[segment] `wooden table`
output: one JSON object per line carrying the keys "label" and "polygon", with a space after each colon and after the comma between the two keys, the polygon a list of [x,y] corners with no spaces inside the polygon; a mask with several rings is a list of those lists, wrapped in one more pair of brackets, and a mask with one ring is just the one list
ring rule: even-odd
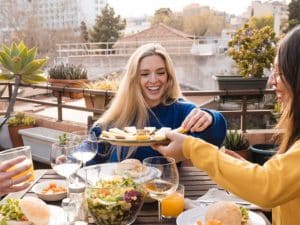
{"label": "wooden table", "polygon": [[[206,173],[194,167],[182,167],[179,169],[180,177],[180,183],[185,186],[185,197],[192,199],[196,199],[206,193],[208,189],[214,187],[218,186],[208,177]],[[152,203],[145,203],[134,224],[135,225],[158,225],[158,217],[157,202]],[[54,170],[48,170],[41,178],[38,182],[47,180],[56,179],[65,179],[55,174]],[[266,222],[266,225],[271,225],[266,216],[261,212],[257,211],[257,213],[263,217]],[[164,224],[176,224],[176,220],[164,220]],[[52,202],[48,204],[60,205],[62,202]],[[36,195],[29,190],[25,195]]]}

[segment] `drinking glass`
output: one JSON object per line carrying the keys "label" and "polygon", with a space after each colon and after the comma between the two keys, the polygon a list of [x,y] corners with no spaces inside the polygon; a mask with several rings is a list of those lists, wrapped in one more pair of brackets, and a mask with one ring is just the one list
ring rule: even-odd
{"label": "drinking glass", "polygon": [[[24,171],[13,177],[12,178],[12,179],[16,179],[29,173],[33,174],[24,182],[30,182],[34,180],[34,173],[32,157],[31,152],[31,147],[29,146],[23,146],[21,147],[13,148],[5,150],[0,152],[0,164],[4,161],[12,159],[22,155],[26,156],[27,159],[26,159],[17,165],[15,166],[10,167],[7,171],[10,171],[14,169],[19,166],[26,164],[30,162],[32,165],[30,168],[25,171]],[[24,183],[18,183],[20,184],[16,184],[16,185],[20,185]]]}
{"label": "drinking glass", "polygon": [[143,164],[148,167],[156,169],[158,172],[156,177],[142,184],[144,188],[152,198],[158,200],[158,217],[159,223],[160,225],[162,220],[161,215],[161,201],[166,197],[176,191],[177,187],[179,183],[179,178],[178,171],[176,163],[174,159],[170,157],[158,156],[150,157],[143,160]]}
{"label": "drinking glass", "polygon": [[90,132],[83,130],[84,131],[80,131],[72,132],[71,137],[71,142],[74,142],[77,146],[73,153],[73,156],[83,162],[83,167],[85,167],[87,162],[95,157],[96,154],[98,149],[98,141],[96,136],[94,132]]}
{"label": "drinking glass", "polygon": [[74,157],[74,152],[78,146],[72,142],[68,142],[67,144],[63,145],[59,143],[53,143],[52,146],[51,154],[50,158],[51,166],[56,173],[66,178],[68,183],[69,176],[76,172],[81,166],[83,161],[79,159]]}
{"label": "drinking glass", "polygon": [[184,209],[184,185],[180,184],[179,184],[176,191],[171,194],[162,200],[161,205],[161,211],[162,217],[169,219],[174,218],[176,218]]}

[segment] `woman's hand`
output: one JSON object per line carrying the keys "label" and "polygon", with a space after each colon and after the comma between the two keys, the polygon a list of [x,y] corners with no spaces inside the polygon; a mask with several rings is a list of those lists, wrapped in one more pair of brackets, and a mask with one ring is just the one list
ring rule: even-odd
{"label": "woman's hand", "polygon": [[[30,163],[22,163],[22,165],[18,166],[18,164],[22,162],[27,158],[24,156],[19,156],[15,158],[10,160],[4,161],[0,164],[0,196],[4,195],[11,192],[16,192],[22,190],[26,188],[31,184],[27,183],[23,183],[25,181],[30,178],[31,174],[32,173],[27,173],[27,174],[17,178],[12,178],[15,176],[25,171],[31,167],[33,165]],[[14,168],[9,171],[6,171],[13,166]],[[21,185],[16,186],[14,185],[19,184]]]}
{"label": "woman's hand", "polygon": [[194,132],[200,132],[204,130],[209,126],[211,125],[213,119],[211,114],[198,108],[194,108],[185,119],[182,123],[182,125],[181,126],[185,129],[183,130]]}
{"label": "woman's hand", "polygon": [[166,136],[171,142],[166,146],[167,145],[154,145],[151,147],[159,152],[164,156],[172,157],[173,158],[178,162],[185,160],[185,158],[182,152],[182,146],[183,142],[188,136],[181,134],[177,132],[168,132],[167,131]]}

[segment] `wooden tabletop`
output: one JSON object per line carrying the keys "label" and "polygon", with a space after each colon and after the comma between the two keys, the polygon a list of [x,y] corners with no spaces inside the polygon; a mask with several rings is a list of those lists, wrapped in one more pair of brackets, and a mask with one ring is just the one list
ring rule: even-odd
{"label": "wooden tabletop", "polygon": [[[180,179],[180,183],[185,186],[185,198],[196,199],[205,194],[210,188],[214,187],[218,187],[207,175],[206,173],[194,167],[179,167]],[[158,225],[158,217],[157,202],[153,203],[145,203],[135,222],[132,224],[137,225]],[[55,179],[55,180],[60,179],[65,179],[58,175],[52,170],[47,170],[45,174],[36,182]],[[268,221],[267,217],[261,211],[255,211],[266,221],[266,225],[271,225],[270,221]],[[172,224],[176,225],[176,220],[168,219],[170,220],[164,220],[162,224]],[[49,202],[48,204],[60,205],[62,202]],[[35,195],[30,190],[24,195]]]}

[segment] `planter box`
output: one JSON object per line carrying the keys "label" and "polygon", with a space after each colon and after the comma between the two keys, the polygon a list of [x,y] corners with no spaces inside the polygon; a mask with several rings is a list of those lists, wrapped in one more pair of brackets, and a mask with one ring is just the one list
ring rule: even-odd
{"label": "planter box", "polygon": [[[265,89],[268,79],[268,77],[256,78],[244,78],[240,76],[213,76],[213,79],[216,80],[217,84],[219,90],[240,90],[259,89]],[[238,96],[222,96],[222,100],[229,99],[240,99],[240,97]],[[262,95],[249,96],[248,98],[251,98],[260,99],[263,97],[263,93]]]}
{"label": "planter box", "polygon": [[[94,94],[90,95],[84,94],[84,98],[86,107],[89,109],[98,109],[102,110],[106,109],[106,108],[110,102],[113,97],[113,96],[102,95],[98,95]],[[102,115],[98,113],[93,113],[94,117],[98,118],[99,117]]]}
{"label": "planter box", "polygon": [[36,161],[48,164],[50,165],[50,155],[53,143],[58,141],[59,139],[58,137],[64,133],[63,131],[41,127],[33,127],[35,128],[31,128],[19,130],[19,134],[21,134],[23,139],[24,145],[28,145],[31,146],[32,158]]}
{"label": "planter box", "polygon": [[[86,80],[73,80],[55,79],[48,79],[48,81],[51,85],[52,86],[70,88],[82,88],[83,83],[85,83],[88,81]],[[63,94],[64,97],[68,97],[74,99],[78,99],[83,98],[83,92],[71,92],[65,91]],[[53,91],[53,95],[56,97],[58,96],[58,92],[57,91]]]}

